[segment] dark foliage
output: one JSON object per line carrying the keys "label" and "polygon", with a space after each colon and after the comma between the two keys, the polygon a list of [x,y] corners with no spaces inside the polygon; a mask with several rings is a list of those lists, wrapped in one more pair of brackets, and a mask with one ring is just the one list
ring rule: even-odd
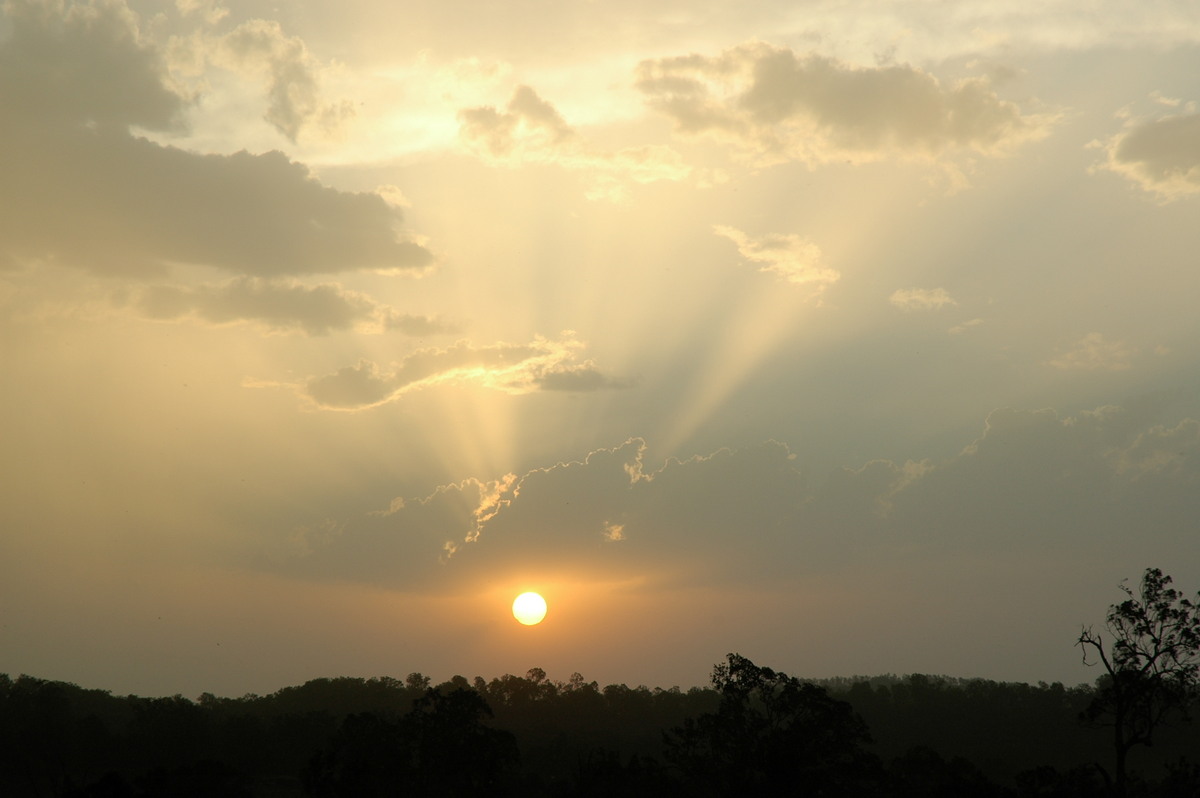
{"label": "dark foliage", "polygon": [[[433,688],[425,676],[319,679],[265,696],[139,698],[33,678],[0,676],[0,796],[90,798],[350,796],[520,796],[524,798],[679,796],[877,796],[881,798],[1092,798],[1113,791],[1134,798],[1200,798],[1200,724],[1179,723],[1196,709],[1195,605],[1170,588],[1170,578],[1149,570],[1139,593],[1111,609],[1105,641],[1087,629],[1080,639],[1106,666],[1096,686],[1029,685],[917,675],[807,682],[732,655],[714,668],[711,688],[682,690],[596,684],[575,673],[566,683],[549,680],[542,669],[491,679],[455,677]],[[1121,784],[1095,764],[1110,758],[1115,738],[1137,753],[1121,765]]]}
{"label": "dark foliage", "polygon": [[1195,696],[1200,668],[1200,593],[1195,603],[1170,586],[1173,580],[1157,568],[1146,569],[1137,595],[1125,584],[1119,586],[1128,598],[1111,607],[1106,618],[1107,639],[1090,627],[1083,629],[1077,643],[1083,651],[1084,663],[1104,666],[1097,691],[1082,716],[1089,723],[1111,728],[1114,759],[1113,776],[1103,771],[1115,794],[1122,797],[1128,793],[1128,756],[1136,746],[1153,746],[1157,732],[1176,718],[1186,718]]}
{"label": "dark foliage", "polygon": [[824,688],[757,665],[735,653],[713,671],[712,682],[721,697],[717,710],[687,721],[668,735],[667,758],[678,771],[688,793],[699,796],[831,796],[864,794],[876,779],[877,762],[863,747],[871,740],[866,726],[847,703],[830,697]]}

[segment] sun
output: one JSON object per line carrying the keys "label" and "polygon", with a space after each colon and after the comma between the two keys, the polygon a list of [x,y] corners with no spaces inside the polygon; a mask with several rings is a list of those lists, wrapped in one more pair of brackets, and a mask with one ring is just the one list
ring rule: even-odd
{"label": "sun", "polygon": [[525,625],[535,625],[541,622],[546,615],[547,605],[543,597],[535,592],[525,592],[515,598],[512,607],[513,616],[521,623]]}

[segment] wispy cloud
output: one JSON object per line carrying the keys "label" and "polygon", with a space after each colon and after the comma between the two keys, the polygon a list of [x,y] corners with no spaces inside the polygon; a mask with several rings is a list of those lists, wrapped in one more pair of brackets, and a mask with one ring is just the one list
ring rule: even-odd
{"label": "wispy cloud", "polygon": [[440,383],[450,382],[472,384],[509,393],[520,394],[538,390],[587,391],[628,387],[630,382],[611,378],[600,372],[592,361],[577,362],[576,357],[584,345],[567,335],[557,340],[538,338],[527,344],[501,343],[479,346],[463,341],[446,348],[419,350],[383,368],[373,362],[364,360],[355,365],[342,368],[335,373],[313,378],[300,388],[301,393],[321,408],[335,410],[360,410],[395,401],[408,392]]}
{"label": "wispy cloud", "polygon": [[541,97],[529,86],[523,85],[517,87],[503,111],[491,105],[468,108],[459,111],[459,137],[469,150],[497,165],[514,166],[533,163],[544,163],[587,174],[591,182],[587,194],[590,199],[622,200],[627,198],[629,185],[684,180],[693,175],[694,170],[671,148],[660,145],[643,145],[613,150],[596,149],[566,121],[553,105]]}
{"label": "wispy cloud", "polygon": [[771,234],[754,238],[735,228],[717,224],[713,229],[716,234],[730,240],[737,246],[739,253],[762,272],[773,274],[789,283],[807,290],[811,298],[818,299],[828,287],[840,279],[840,273],[824,264],[820,248],[810,240],[795,234]]}
{"label": "wispy cloud", "polygon": [[1107,371],[1119,371],[1129,369],[1137,350],[1121,341],[1108,341],[1098,331],[1086,335],[1060,352],[1046,363],[1056,368],[1066,370]]}
{"label": "wispy cloud", "polygon": [[945,307],[954,306],[958,304],[943,288],[925,289],[914,288],[912,289],[899,289],[893,292],[889,298],[889,302],[894,306],[906,312],[935,310]]}

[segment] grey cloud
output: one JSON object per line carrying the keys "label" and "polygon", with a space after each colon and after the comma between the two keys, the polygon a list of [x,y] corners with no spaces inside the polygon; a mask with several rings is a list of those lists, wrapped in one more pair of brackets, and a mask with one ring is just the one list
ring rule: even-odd
{"label": "grey cloud", "polygon": [[[673,460],[654,470],[644,467],[645,442],[634,438],[617,447],[590,452],[583,461],[559,464],[495,482],[487,502],[480,502],[474,489],[463,495],[455,485],[417,502],[395,501],[383,525],[379,516],[363,519],[360,532],[351,526],[327,555],[330,574],[345,579],[347,571],[369,581],[394,579],[394,568],[404,568],[404,579],[456,581],[511,567],[542,568],[625,576],[653,574],[656,578],[717,580],[768,573],[779,575],[772,561],[786,569],[795,566],[787,554],[806,544],[789,520],[806,501],[805,477],[794,468],[787,447],[773,442],[742,451],[725,450],[684,461]],[[408,509],[414,505],[423,514],[430,503],[456,502],[458,526],[442,524],[416,532]],[[381,536],[400,544],[394,535],[425,541],[440,537],[442,544],[420,543],[425,552],[439,551],[419,565],[412,562],[407,547],[392,548],[395,559],[382,562],[376,557]],[[325,555],[318,549],[300,567],[312,573]]]}
{"label": "grey cloud", "polygon": [[959,149],[995,156],[1020,143],[1046,134],[1050,119],[1022,113],[1015,104],[1000,99],[984,77],[944,85],[929,73],[905,64],[861,69],[817,54],[801,56],[789,49],[752,42],[713,56],[694,55],[643,61],[637,69],[637,85],[651,106],[671,117],[680,133],[712,135],[735,144],[756,161],[769,162],[794,159],[816,164],[839,158],[867,160],[889,156],[931,158]]}
{"label": "grey cloud", "polygon": [[1188,113],[1147,121],[1138,122],[1109,142],[1107,168],[1137,183],[1143,190],[1154,193],[1163,199],[1169,201],[1200,192],[1200,113]]}
{"label": "grey cloud", "polygon": [[9,35],[0,44],[0,104],[6,109],[1,120],[7,127],[28,119],[59,128],[87,125],[123,131],[131,124],[162,131],[176,125],[185,102],[164,84],[165,67],[157,51],[139,40],[136,17],[121,3],[86,4],[40,2],[36,0],[13,0],[2,7],[11,27]]}
{"label": "grey cloud", "polygon": [[954,459],[930,470],[892,498],[894,510],[888,523],[906,530],[913,540],[936,546],[968,547],[982,543],[993,553],[1024,544],[1036,544],[1047,557],[1054,551],[1071,552],[1086,547],[1143,552],[1153,558],[1156,551],[1168,552],[1190,537],[1188,518],[1200,511],[1200,452],[1195,435],[1195,422],[1186,419],[1172,427],[1147,423],[1129,409],[1107,407],[1065,418],[1050,410],[1033,411],[999,410],[990,415],[983,435]]}
{"label": "grey cloud", "polygon": [[186,287],[160,285],[148,287],[138,299],[138,308],[149,317],[160,319],[175,319],[190,315],[215,324],[254,322],[273,330],[283,331],[300,330],[312,336],[369,324],[381,329],[402,331],[411,335],[425,335],[446,331],[437,319],[400,314],[362,295],[331,284],[308,286],[295,283],[240,277],[218,286],[208,285]]}
{"label": "grey cloud", "polygon": [[164,86],[164,68],[154,49],[139,40],[135,17],[120,2],[88,6],[21,3],[5,6],[13,22],[11,35],[0,44],[0,148],[21,156],[9,160],[0,194],[0,255],[11,261],[32,262],[50,258],[109,274],[160,274],[172,263],[204,264],[243,274],[263,276],[332,273],[359,269],[420,270],[433,263],[428,249],[399,235],[400,212],[377,194],[341,192],[319,184],[305,167],[276,152],[263,154],[201,155],[153,143],[129,134],[131,124],[160,131],[172,127],[184,101]]}
{"label": "grey cloud", "polygon": [[505,477],[492,483],[471,479],[440,487],[430,495],[419,499],[395,502],[388,509],[369,513],[353,526],[335,525],[331,535],[328,523],[295,530],[288,551],[277,555],[277,565],[316,578],[334,577],[348,580],[411,585],[430,579],[463,541],[471,538],[511,495],[512,477]]}
{"label": "grey cloud", "polygon": [[366,360],[331,374],[308,380],[301,393],[324,409],[359,410],[397,399],[407,392],[431,384],[450,381],[467,382],[510,393],[525,393],[535,390],[595,390],[602,387],[623,387],[622,382],[603,376],[591,362],[575,363],[574,357],[581,344],[568,337],[558,340],[538,338],[530,344],[499,343],[480,347],[463,341],[446,348],[419,350],[393,363],[386,372]]}
{"label": "grey cloud", "polygon": [[[774,442],[649,467],[644,440],[632,439],[614,448],[594,451],[581,461],[559,464],[498,480],[486,491],[447,486],[409,515],[410,501],[396,501],[386,517],[372,516],[358,532],[352,524],[328,556],[327,575],[388,582],[388,569],[403,561],[406,577],[449,585],[469,583],[481,573],[520,568],[622,579],[637,577],[692,584],[778,581],[852,562],[881,562],[900,556],[951,558],[975,551],[990,557],[1021,545],[1035,545],[1046,558],[1075,558],[1085,548],[1155,557],[1175,550],[1194,535],[1194,519],[1200,511],[1200,423],[1188,418],[1172,424],[1150,423],[1151,414],[1107,406],[1067,418],[1050,411],[998,410],[989,415],[982,436],[942,463],[873,461],[857,469],[840,469],[815,482],[798,469],[787,446]],[[424,527],[418,517],[433,500],[455,504],[456,522],[444,507],[435,526]],[[382,564],[374,556],[380,539],[390,540],[396,561]],[[414,563],[403,539],[422,539],[424,564]],[[316,574],[325,555],[316,549],[302,567]]]}

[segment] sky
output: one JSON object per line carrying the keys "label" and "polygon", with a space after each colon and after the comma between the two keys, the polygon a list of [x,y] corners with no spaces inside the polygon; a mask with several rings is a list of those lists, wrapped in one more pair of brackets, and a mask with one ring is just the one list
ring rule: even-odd
{"label": "sky", "polygon": [[[1147,567],[1162,567],[1188,595],[1200,588],[1200,7],[1189,0],[1143,2],[870,0],[626,1],[316,0],[6,0],[0,29],[0,670],[137,695],[261,694],[322,676],[497,676],[542,667],[550,677],[665,687],[702,685],[728,651],[802,678],[919,673],[1073,685],[1096,678],[1072,644]],[[508,607],[526,589],[544,594],[550,611],[539,626],[518,625]]]}

